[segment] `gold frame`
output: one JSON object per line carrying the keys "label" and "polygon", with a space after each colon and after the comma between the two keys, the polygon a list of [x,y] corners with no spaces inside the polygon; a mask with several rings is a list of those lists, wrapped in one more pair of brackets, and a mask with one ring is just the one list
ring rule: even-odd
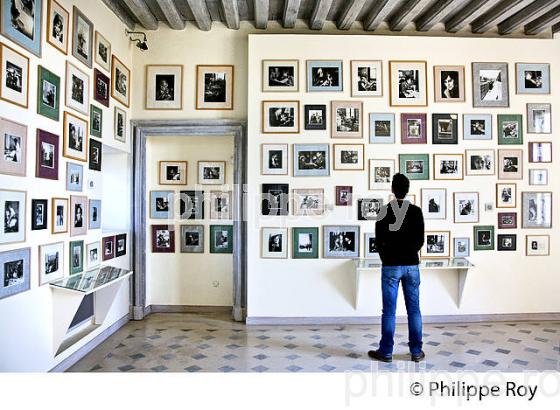
{"label": "gold frame", "polygon": [[[56,49],[63,53],[64,55],[68,55],[68,48],[70,41],[68,35],[69,31],[70,19],[70,13],[55,0],[48,0],[47,7],[47,24],[46,41],[52,46]],[[66,28],[65,32],[66,44],[66,49],[59,48],[57,44],[50,41],[50,33],[52,32],[51,19],[51,10],[53,7],[55,5],[66,13]]]}
{"label": "gold frame", "polygon": [[[460,153],[461,154],[451,153],[434,153],[433,156],[432,160],[433,164],[432,163],[433,171],[433,180],[446,181],[455,181],[464,180],[465,174],[464,169],[465,167],[464,154]],[[462,166],[457,168],[461,170],[461,177],[459,178],[437,178],[436,175],[436,158],[440,156],[461,156]]]}
{"label": "gold frame", "polygon": [[[263,59],[261,62],[261,93],[270,92],[299,92],[300,88],[300,65],[298,59]],[[272,90],[265,90],[265,65],[270,62],[276,62],[280,63],[284,62],[286,63],[291,62],[295,63],[295,71],[296,85],[294,90],[291,89],[289,90],[276,89]]]}
{"label": "gold frame", "polygon": [[[56,234],[67,233],[69,230],[69,226],[68,222],[69,218],[69,200],[68,198],[56,197],[52,197],[51,200],[51,234],[55,235]],[[66,205],[65,204],[66,208],[65,220],[66,230],[57,232],[55,232],[55,225],[54,221],[55,217],[55,205],[56,201],[65,201]]]}
{"label": "gold frame", "polygon": [[[112,54],[111,59],[111,73],[110,77],[111,81],[111,97],[122,104],[128,109],[130,105],[131,70],[114,54]],[[126,102],[122,100],[115,93],[116,89],[115,72],[117,63],[122,66],[127,72],[127,98]]]}
{"label": "gold frame", "polygon": [[[71,113],[72,112],[64,111],[63,132],[63,156],[68,158],[83,162],[88,162],[89,134],[89,125],[88,121]],[[67,131],[68,119],[68,115],[74,118],[84,122],[85,124],[84,147],[85,159],[83,159],[69,155],[67,152],[67,146],[68,138]]]}
{"label": "gold frame", "polygon": [[[389,60],[389,105],[392,107],[428,107],[428,85],[427,64],[427,60]],[[392,65],[395,64],[401,64],[403,63],[424,64],[424,78],[426,86],[425,95],[426,104],[405,105],[393,103],[393,91],[392,86],[393,82]]]}
{"label": "gold frame", "polygon": [[[144,109],[150,111],[156,111],[160,110],[171,111],[178,111],[183,110],[183,97],[184,75],[184,64],[147,64],[145,67],[145,72],[144,95],[145,95],[144,102]],[[180,68],[180,89],[179,108],[148,108],[148,77],[150,68],[154,67],[171,67]]]}
{"label": "gold frame", "polygon": [[[342,171],[364,171],[365,169],[365,144],[359,144],[334,143],[332,148],[333,160],[332,162],[333,170]],[[337,161],[336,154],[336,148],[339,146],[361,146],[362,150],[362,166],[361,168],[349,169],[345,169],[337,168],[336,165]]]}
{"label": "gold frame", "polygon": [[[167,161],[165,160],[161,160],[159,161],[158,162],[158,185],[187,185],[188,183],[188,161],[171,160]],[[173,163],[184,164],[185,172],[185,174],[184,183],[176,183],[162,182],[162,164],[165,163]]]}
{"label": "gold frame", "polygon": [[[30,59],[13,48],[2,42],[0,42],[0,63],[3,67],[4,57],[4,48],[6,48],[25,59],[27,64],[27,73],[26,90],[25,105],[9,99],[2,95],[2,86],[0,86],[0,100],[2,100],[20,107],[27,108],[29,107],[29,85],[30,69],[29,71],[30,63]],[[1,84],[5,84],[4,77],[4,73],[1,69],[0,76],[0,80]]]}
{"label": "gold frame", "polygon": [[[300,100],[263,100],[261,104],[261,134],[298,134],[301,132],[300,123]],[[265,131],[265,106],[269,103],[296,103],[297,121],[294,121],[294,126],[297,127],[297,130],[293,132],[291,131]]]}
{"label": "gold frame", "polygon": [[[227,110],[231,111],[234,109],[235,75],[235,65],[203,64],[196,65],[196,83],[195,106],[195,110]],[[201,68],[205,67],[216,67],[214,68],[222,67],[231,68],[231,106],[222,108],[206,107],[206,108],[200,106],[199,101],[199,77]],[[226,90],[226,102],[227,100],[227,88]]]}
{"label": "gold frame", "polygon": [[[466,90],[465,69],[465,65],[433,65],[434,83],[434,102],[439,103],[461,103],[466,102]],[[459,94],[463,93],[462,94],[462,99],[460,95],[460,97],[456,99],[443,99],[442,97],[438,97],[441,91],[440,86],[440,82],[438,77],[438,73],[441,74],[441,71],[459,71]],[[462,82],[460,81],[462,76]]]}

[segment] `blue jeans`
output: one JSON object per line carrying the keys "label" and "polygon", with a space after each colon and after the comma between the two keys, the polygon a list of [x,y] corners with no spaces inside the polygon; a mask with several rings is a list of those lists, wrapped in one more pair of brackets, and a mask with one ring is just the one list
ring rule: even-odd
{"label": "blue jeans", "polygon": [[395,327],[396,308],[399,284],[402,280],[404,298],[408,317],[409,343],[409,348],[412,355],[419,355],[422,349],[422,320],[419,303],[419,296],[420,274],[417,264],[411,266],[388,266],[382,268],[382,296],[383,300],[382,323],[382,335],[379,347],[379,352],[385,356],[391,356],[393,351]]}

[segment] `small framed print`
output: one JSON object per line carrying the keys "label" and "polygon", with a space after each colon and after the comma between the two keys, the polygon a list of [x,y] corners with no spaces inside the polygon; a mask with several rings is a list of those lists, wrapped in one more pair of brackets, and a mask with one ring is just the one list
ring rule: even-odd
{"label": "small framed print", "polygon": [[262,101],[262,134],[278,134],[289,133],[296,134],[300,132],[299,123],[300,125],[299,114],[299,101]]}
{"label": "small framed print", "polygon": [[67,162],[67,169],[66,188],[67,190],[77,192],[83,192],[83,167],[82,165],[70,162]]}
{"label": "small framed print", "polygon": [[293,213],[297,216],[323,215],[325,207],[324,198],[324,193],[323,189],[294,189],[293,192],[294,208]]}
{"label": "small framed print", "polygon": [[87,231],[87,217],[88,201],[87,197],[83,196],[70,195],[70,236],[86,235]]}
{"label": "small framed print", "polygon": [[94,40],[93,35],[93,24],[75,5],[73,8],[73,27],[72,55],[88,67],[91,68],[93,59],[93,44]]}
{"label": "small framed print", "polygon": [[384,114],[378,113],[370,113],[370,143],[375,144],[395,144],[395,114],[391,113]]}
{"label": "small framed print", "polygon": [[86,245],[87,270],[99,266],[101,259],[101,242],[97,241]]}
{"label": "small framed print", "polygon": [[546,63],[516,63],[516,76],[517,94],[550,94],[550,64]]}
{"label": "small framed print", "polygon": [[400,172],[406,176],[411,180],[429,180],[429,154],[399,154],[399,168]]}
{"label": "small framed print", "polygon": [[109,236],[107,237],[103,237],[102,240],[103,253],[102,258],[103,261],[109,260],[114,258],[115,256],[115,237],[113,236]]}
{"label": "small framed print", "polygon": [[498,229],[516,229],[517,227],[517,213],[515,212],[499,212],[498,215]]}
{"label": "small framed print", "polygon": [[64,277],[64,241],[50,244],[39,246],[39,285],[41,286]]}
{"label": "small framed print", "polygon": [[26,198],[26,191],[20,191],[0,189],[0,215],[3,215],[3,222],[0,231],[0,245],[18,242],[24,242],[26,237],[26,221],[27,217]]}
{"label": "small framed print", "polygon": [[111,96],[126,107],[129,108],[130,102],[130,71],[113,53],[112,57],[111,68]]}
{"label": "small framed print", "polygon": [[63,155],[68,158],[80,161],[86,162],[88,153],[87,149],[88,145],[88,126],[87,121],[70,113],[65,111],[64,114],[64,138]]}
{"label": "small framed print", "polygon": [[454,223],[479,223],[479,192],[454,192]]}
{"label": "small framed print", "polygon": [[329,151],[329,144],[293,144],[293,164],[294,168],[293,173],[293,177],[314,176],[330,176]]}
{"label": "small framed print", "polygon": [[59,121],[60,103],[60,77],[40,65],[39,64],[38,69],[37,98],[37,113],[55,121]]}
{"label": "small framed print", "polygon": [[155,219],[173,219],[174,215],[173,209],[174,201],[174,191],[151,191],[150,196],[150,218]]}
{"label": "small framed print", "polygon": [[64,198],[52,198],[51,203],[51,216],[52,220],[51,221],[52,233],[55,234],[68,232],[68,199]]}
{"label": "small framed print", "polygon": [[351,186],[336,186],[335,189],[335,202],[336,206],[351,206],[352,202],[352,197],[353,187]]}
{"label": "small framed print", "polygon": [[426,61],[389,61],[390,87],[390,106],[427,106],[427,65]]}
{"label": "small framed print", "polygon": [[550,235],[526,235],[526,256],[550,256]]}
{"label": "small framed print", "polygon": [[98,138],[102,138],[103,118],[103,111],[98,107],[92,104],[90,106],[90,135]]}
{"label": "small framed print", "polygon": [[233,110],[234,82],[234,65],[197,65],[196,110]]}
{"label": "small framed print", "polygon": [[261,171],[262,175],[288,175],[288,144],[261,144]]}
{"label": "small framed print", "polygon": [[371,221],[376,221],[381,211],[385,201],[381,198],[364,198],[362,199],[358,199],[357,203],[358,213],[358,220],[362,221],[366,220]]}
{"label": "small framed print", "polygon": [[25,248],[0,252],[0,273],[2,280],[0,283],[0,299],[6,298],[28,290],[30,289],[30,266],[31,248]]}
{"label": "small framed print", "polygon": [[262,92],[295,92],[299,91],[299,60],[262,60]]}
{"label": "small framed print", "polygon": [[151,225],[152,241],[152,253],[175,253],[175,229],[173,225]]}
{"label": "small framed print", "polygon": [[522,192],[521,196],[522,198],[522,228],[526,229],[528,228],[532,229],[541,228],[547,229],[552,228],[552,192]]}
{"label": "small framed print", "polygon": [[343,63],[339,60],[307,60],[307,92],[324,91],[334,92],[343,91]]}
{"label": "small framed print", "polygon": [[458,144],[458,114],[432,114],[432,144]]}
{"label": "small framed print", "polygon": [[69,241],[69,259],[70,275],[78,274],[84,270],[84,243],[83,239],[78,241]]}
{"label": "small framed print", "polygon": [[500,251],[516,251],[517,234],[498,234],[497,237],[497,250]]}
{"label": "small framed print", "polygon": [[210,253],[216,253],[229,254],[233,253],[233,225],[210,225]]}
{"label": "small framed print", "polygon": [[516,208],[517,190],[517,185],[514,183],[496,183],[496,208]]}
{"label": "small framed print", "polygon": [[110,72],[111,64],[111,45],[107,39],[98,31],[96,29],[95,34],[95,62],[101,67],[108,72]]}
{"label": "small framed print", "polygon": [[532,103],[527,103],[527,133],[544,134],[550,134],[552,130],[551,104],[545,103],[538,104]]}
{"label": "small framed print", "polygon": [[115,257],[118,257],[126,255],[127,243],[127,235],[128,234],[124,233],[123,234],[119,234],[115,236]]}
{"label": "small framed print", "polygon": [[341,225],[333,226],[324,225],[323,228],[323,258],[359,258],[360,226],[345,226]]}
{"label": "small framed print", "polygon": [[331,101],[331,138],[348,138],[361,139],[363,134],[362,131],[363,127],[362,102],[354,101]]}
{"label": "small framed print", "polygon": [[364,144],[333,144],[333,153],[334,157],[333,166],[333,170],[364,170]]}
{"label": "small framed print", "polygon": [[159,181],[158,181],[160,185],[183,185],[187,184],[187,173],[188,161],[159,161]]}
{"label": "small framed print", "polygon": [[529,142],[529,163],[552,163],[552,142]]}
{"label": "small framed print", "polygon": [[466,237],[462,237],[460,238],[454,238],[454,256],[455,258],[464,257],[469,257],[470,255],[470,238]]}
{"label": "small framed print", "polygon": [[317,259],[319,255],[319,229],[315,227],[294,227],[292,230],[292,259]]}
{"label": "small framed print", "polygon": [[180,191],[180,218],[187,220],[200,220],[204,219],[204,191],[194,191],[191,190],[187,191]]}
{"label": "small framed print", "polygon": [[109,97],[110,81],[109,77],[104,74],[96,68],[94,70],[94,99],[106,107],[109,107]]}
{"label": "small framed print", "polygon": [[66,95],[65,102],[66,106],[86,115],[89,115],[89,76],[71,63],[67,61],[66,64]]}
{"label": "small framed print", "polygon": [[181,110],[183,105],[182,91],[183,87],[183,65],[146,65],[145,90],[145,110]]}
{"label": "small framed print", "polygon": [[69,12],[54,0],[48,0],[47,13],[47,28],[46,39],[48,43],[66,55],[68,51],[68,45],[69,17]]}
{"label": "small framed print", "polygon": [[435,102],[465,102],[465,66],[434,66]]}
{"label": "small framed print", "polygon": [[[0,99],[24,108],[28,108],[29,80],[29,58],[18,52],[5,44],[0,43],[0,60],[1,64],[0,73]],[[2,0],[5,4],[8,0]],[[4,14],[2,21],[6,18]]]}
{"label": "small framed print", "polygon": [[351,60],[351,67],[352,89],[352,97],[381,97],[383,94],[382,69],[382,61],[378,60]]}
{"label": "small framed print", "polygon": [[548,185],[548,170],[544,169],[530,169],[529,172],[529,185]]}
{"label": "small framed print", "polygon": [[126,142],[127,128],[126,112],[119,107],[115,106],[114,115],[114,140],[124,143]]}
{"label": "small framed print", "polygon": [[494,226],[488,225],[484,226],[473,226],[474,246],[474,250],[477,251],[490,250],[494,250],[495,247],[494,242]]}
{"label": "small framed print", "polygon": [[261,209],[262,215],[269,216],[285,216],[289,215],[289,204],[290,200],[289,195],[289,184],[262,184],[261,191],[262,198]]}
{"label": "small framed print", "polygon": [[1,34],[5,36],[28,51],[41,58],[42,31],[42,13],[43,15],[42,1],[18,1],[2,0],[0,9],[2,9],[1,22]]}
{"label": "small framed print", "polygon": [[463,154],[434,154],[434,180],[464,180],[463,169],[464,171],[463,158],[464,158]]}
{"label": "small framed print", "polygon": [[97,171],[101,171],[102,165],[102,153],[103,151],[101,142],[94,139],[90,139],[89,144],[89,169]]}
{"label": "small framed print", "polygon": [[365,258],[372,259],[380,259],[380,256],[377,247],[375,237],[375,233],[364,233],[364,254]]}
{"label": "small framed print", "polygon": [[509,90],[508,67],[508,63],[490,63],[474,62],[472,64],[473,86],[473,107],[478,108],[483,108],[487,107],[496,108],[505,108],[509,107]]}
{"label": "small framed print", "polygon": [[421,256],[425,258],[450,258],[450,231],[426,231],[425,234],[425,239],[423,248],[421,250]]}
{"label": "small framed print", "polygon": [[48,213],[48,199],[32,199],[31,204],[31,230],[40,230],[47,229]]}
{"label": "small framed print", "polygon": [[523,145],[523,124],[522,115],[504,115],[498,114],[498,145]]}
{"label": "small framed print", "polygon": [[422,113],[414,114],[409,114],[403,113],[401,116],[401,144],[427,144],[427,115]]}
{"label": "small framed print", "polygon": [[96,200],[90,199],[89,202],[88,223],[89,229],[101,229],[101,200]]}
{"label": "small framed print", "polygon": [[0,174],[19,176],[26,176],[27,158],[27,133],[28,129],[25,125],[14,122],[5,118],[0,117],[0,152],[4,154],[0,156]]}
{"label": "small framed print", "polygon": [[492,149],[485,150],[466,150],[466,175],[470,176],[491,175],[495,175],[495,151]]}
{"label": "small framed print", "polygon": [[391,188],[392,178],[395,173],[395,161],[390,159],[369,159],[369,190],[390,190]]}
{"label": "small framed print", "polygon": [[181,239],[180,246],[180,253],[204,253],[204,225],[181,225],[180,228]]}
{"label": "small framed print", "polygon": [[304,107],[304,112],[305,116],[304,121],[304,130],[326,130],[327,126],[327,122],[326,105],[307,105],[307,103]]}
{"label": "small framed print", "polygon": [[221,185],[225,184],[226,162],[224,161],[198,161],[198,183],[204,185]]}
{"label": "small framed print", "polygon": [[463,140],[492,140],[492,114],[464,114],[463,117]]}
{"label": "small framed print", "polygon": [[[414,194],[407,194],[405,198],[403,198],[411,203],[411,204],[416,205],[416,195]],[[389,194],[389,202],[394,200],[396,199],[393,193]]]}
{"label": "small framed print", "polygon": [[268,258],[283,259],[287,258],[288,252],[288,230],[285,228],[271,228],[265,227],[261,229],[261,258]]}
{"label": "small framed print", "polygon": [[213,220],[228,220],[232,219],[232,191],[221,192],[223,191],[210,191],[210,218]]}
{"label": "small framed print", "polygon": [[[35,176],[38,178],[43,178],[47,179],[58,180],[59,145],[59,137],[56,135],[37,128],[36,162],[36,171]],[[0,119],[0,124],[3,122]]]}
{"label": "small framed print", "polygon": [[523,150],[498,150],[498,179],[511,180],[519,180],[523,179],[523,164],[522,160],[523,156]]}
{"label": "small framed print", "polygon": [[433,188],[429,189],[421,188],[421,202],[423,214],[426,220],[433,219],[447,219],[447,190],[444,188]]}

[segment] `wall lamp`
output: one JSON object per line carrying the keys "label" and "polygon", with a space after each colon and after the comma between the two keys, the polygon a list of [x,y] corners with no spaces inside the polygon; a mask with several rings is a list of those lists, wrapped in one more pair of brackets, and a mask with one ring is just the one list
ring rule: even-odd
{"label": "wall lamp", "polygon": [[[128,37],[130,37],[130,41],[136,42],[136,48],[137,46],[140,50],[144,51],[148,50],[147,40],[147,36],[144,32],[140,32],[130,31],[126,29],[125,28],[125,32]],[[134,35],[138,35],[143,36],[143,40],[142,40],[138,38],[133,38]]]}

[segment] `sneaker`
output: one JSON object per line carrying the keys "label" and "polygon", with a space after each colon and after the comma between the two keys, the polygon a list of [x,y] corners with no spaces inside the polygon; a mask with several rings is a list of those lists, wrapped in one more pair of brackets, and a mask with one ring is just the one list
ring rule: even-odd
{"label": "sneaker", "polygon": [[411,360],[414,362],[419,362],[425,358],[425,354],[422,350],[418,355],[411,354]]}
{"label": "sneaker", "polygon": [[383,362],[388,363],[392,362],[392,356],[385,356],[380,353],[379,350],[370,350],[372,351],[368,351],[368,356],[373,359],[376,360]]}

